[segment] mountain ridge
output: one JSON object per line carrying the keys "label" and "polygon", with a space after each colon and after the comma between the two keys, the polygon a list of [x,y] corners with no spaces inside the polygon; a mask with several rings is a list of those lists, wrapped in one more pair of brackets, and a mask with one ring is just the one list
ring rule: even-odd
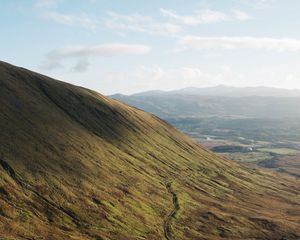
{"label": "mountain ridge", "polygon": [[210,87],[188,87],[176,90],[165,91],[161,90],[152,90],[130,94],[124,94],[120,93],[108,95],[113,97],[118,95],[125,96],[145,97],[161,95],[186,95],[211,96],[234,97],[251,97],[255,96],[268,97],[300,97],[300,89],[288,89],[272,87],[263,86],[245,87],[238,87],[223,85],[217,85]]}
{"label": "mountain ridge", "polygon": [[286,96],[218,96],[217,94],[207,95],[183,93],[162,93],[155,95],[112,95],[111,98],[122,101],[130,105],[152,113],[164,119],[183,117],[199,118],[206,117],[224,117],[228,116],[237,117],[260,118],[300,118],[300,97],[295,97],[290,94]]}

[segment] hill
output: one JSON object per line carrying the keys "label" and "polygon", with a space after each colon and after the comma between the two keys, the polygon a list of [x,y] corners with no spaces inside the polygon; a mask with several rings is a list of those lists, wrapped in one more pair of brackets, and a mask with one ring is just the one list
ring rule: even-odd
{"label": "hill", "polygon": [[119,239],[234,239],[300,239],[300,182],[293,177],[247,168],[224,158],[207,150],[157,117],[87,89],[58,81],[36,73],[1,62],[0,69],[0,239]]}

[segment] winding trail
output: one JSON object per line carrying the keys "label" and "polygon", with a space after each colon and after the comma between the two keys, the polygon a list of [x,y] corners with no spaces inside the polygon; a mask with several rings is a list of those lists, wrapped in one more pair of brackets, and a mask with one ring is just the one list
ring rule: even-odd
{"label": "winding trail", "polygon": [[167,217],[164,222],[164,235],[166,240],[173,240],[173,238],[171,226],[172,219],[175,218],[176,214],[180,208],[178,201],[178,198],[176,194],[172,189],[171,182],[168,182],[166,185],[166,187],[168,191],[172,196],[173,206],[174,206],[172,211],[171,211]]}

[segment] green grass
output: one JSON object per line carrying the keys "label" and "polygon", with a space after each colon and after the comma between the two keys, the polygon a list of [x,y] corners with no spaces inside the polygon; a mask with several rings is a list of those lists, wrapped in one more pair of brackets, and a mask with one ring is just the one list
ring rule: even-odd
{"label": "green grass", "polygon": [[300,153],[300,151],[294,149],[288,148],[258,148],[257,151],[262,152],[272,153],[280,155],[294,155]]}
{"label": "green grass", "polygon": [[258,152],[252,151],[254,152],[239,153],[241,152],[233,153],[226,153],[222,155],[224,155],[231,159],[232,159],[238,162],[243,162],[256,163],[271,159],[274,157],[268,152]]}

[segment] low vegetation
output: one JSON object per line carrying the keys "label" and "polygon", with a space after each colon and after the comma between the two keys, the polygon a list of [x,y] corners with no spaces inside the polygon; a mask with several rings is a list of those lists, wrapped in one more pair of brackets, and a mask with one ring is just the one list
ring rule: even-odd
{"label": "low vegetation", "polygon": [[294,149],[286,148],[258,148],[257,151],[262,152],[266,152],[275,154],[280,155],[297,155],[295,154],[300,153],[300,151]]}

